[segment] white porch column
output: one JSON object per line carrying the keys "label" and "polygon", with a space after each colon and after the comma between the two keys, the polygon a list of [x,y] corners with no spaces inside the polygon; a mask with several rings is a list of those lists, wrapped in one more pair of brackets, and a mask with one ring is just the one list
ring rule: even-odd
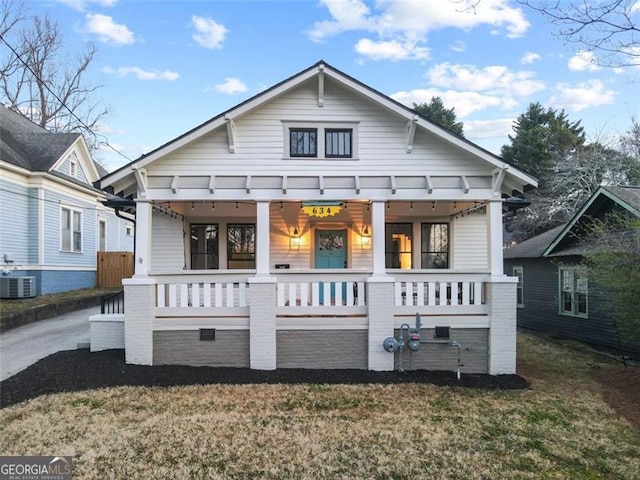
{"label": "white porch column", "polygon": [[256,277],[266,277],[270,276],[270,222],[269,201],[260,200],[256,202],[257,210],[256,235]]}
{"label": "white porch column", "polygon": [[373,275],[374,277],[386,275],[385,268],[385,201],[375,200],[372,203],[371,213],[373,253]]}
{"label": "white porch column", "polygon": [[491,200],[488,204],[487,208],[488,226],[489,263],[491,275],[494,276],[503,275],[503,233],[502,210],[502,200]]}
{"label": "white porch column", "polygon": [[135,240],[134,277],[147,277],[150,271],[151,257],[150,259],[151,249],[152,210],[152,204],[146,200],[136,200],[136,213]]}
{"label": "white porch column", "polygon": [[511,374],[516,373],[516,337],[517,331],[516,326],[516,294],[517,278],[503,275],[496,277],[489,277],[487,285],[486,299],[489,310],[490,327],[489,332],[489,371],[490,375]]}
{"label": "white porch column", "polygon": [[153,365],[153,312],[156,301],[156,284],[155,279],[146,277],[135,277],[123,280],[125,304],[124,338],[125,342],[125,361],[132,364]]}
{"label": "white porch column", "polygon": [[276,281],[275,277],[257,276],[249,279],[251,292],[250,315],[249,324],[250,332],[250,368],[261,370],[274,370],[276,366]]}
{"label": "white porch column", "polygon": [[368,278],[367,287],[367,301],[369,325],[368,326],[368,369],[376,371],[390,371],[394,369],[394,354],[386,351],[383,347],[383,341],[388,337],[394,337],[394,278],[383,276]]}

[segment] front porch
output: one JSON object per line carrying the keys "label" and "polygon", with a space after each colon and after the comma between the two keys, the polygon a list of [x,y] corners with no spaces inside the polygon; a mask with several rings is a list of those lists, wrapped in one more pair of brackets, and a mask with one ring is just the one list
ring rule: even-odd
{"label": "front porch", "polygon": [[[305,201],[155,201],[137,201],[136,275],[125,284],[124,344],[128,363],[208,365],[264,369],[287,368],[353,368],[379,370],[402,368],[442,369],[472,373],[513,373],[515,369],[515,282],[502,274],[501,243],[490,240],[501,234],[502,204],[500,200],[377,201],[373,200],[333,202],[334,215],[317,217],[304,210]],[[415,329],[416,315],[421,317],[420,346],[415,352],[405,347],[390,353],[382,345],[389,336],[405,342],[410,328]],[[447,327],[448,339],[435,339],[435,327]],[[118,321],[100,325],[122,329]],[[104,349],[105,341],[95,341]]]}

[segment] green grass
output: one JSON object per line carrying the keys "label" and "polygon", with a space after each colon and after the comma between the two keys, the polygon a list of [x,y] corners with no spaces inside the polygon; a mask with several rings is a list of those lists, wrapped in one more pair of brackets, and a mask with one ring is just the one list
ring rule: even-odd
{"label": "green grass", "polygon": [[0,300],[0,317],[41,306],[45,305],[58,304],[62,302],[69,301],[78,300],[105,294],[113,293],[121,289],[101,288],[87,288],[60,293],[37,296],[33,298],[15,299],[6,299]]}
{"label": "green grass", "polygon": [[425,385],[218,385],[163,388],[116,388],[44,396],[0,411],[0,455],[73,455],[75,478],[238,478],[333,479],[337,478],[422,479],[640,479],[640,432],[620,417],[603,400],[595,374],[614,365],[606,359],[574,351],[527,334],[519,334],[520,360],[533,388],[519,391],[489,391]]}

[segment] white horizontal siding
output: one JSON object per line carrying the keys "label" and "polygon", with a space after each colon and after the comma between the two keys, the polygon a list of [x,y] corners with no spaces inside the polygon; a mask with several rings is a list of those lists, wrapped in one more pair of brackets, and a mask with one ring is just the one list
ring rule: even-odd
{"label": "white horizontal siding", "polygon": [[453,221],[453,254],[454,268],[462,270],[467,269],[481,269],[488,268],[487,218],[486,214],[481,213],[464,216]]}
{"label": "white horizontal siding", "polygon": [[[243,173],[252,174],[281,172],[290,175],[323,175],[340,173],[351,174],[366,173],[370,175],[443,174],[487,175],[491,172],[487,163],[470,158],[469,154],[444,142],[428,132],[418,129],[413,144],[413,153],[406,153],[406,120],[352,93],[329,80],[326,84],[324,107],[317,107],[317,80],[312,80],[265,105],[235,120],[235,153],[229,153],[227,135],[225,126],[158,160],[148,167],[149,175],[195,175]],[[359,159],[347,160],[284,159],[284,134],[283,121],[324,122],[358,122]]]}
{"label": "white horizontal siding", "polygon": [[183,238],[183,222],[181,218],[176,219],[161,213],[154,211],[152,218],[152,237],[151,260],[151,267],[152,271],[182,271],[185,264],[185,250]]}

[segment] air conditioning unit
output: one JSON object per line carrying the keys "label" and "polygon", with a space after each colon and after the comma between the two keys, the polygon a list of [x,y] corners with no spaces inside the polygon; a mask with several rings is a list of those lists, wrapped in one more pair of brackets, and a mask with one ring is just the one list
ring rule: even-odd
{"label": "air conditioning unit", "polygon": [[9,299],[35,297],[36,295],[36,286],[35,277],[31,276],[24,276],[22,277],[0,277],[0,298]]}

